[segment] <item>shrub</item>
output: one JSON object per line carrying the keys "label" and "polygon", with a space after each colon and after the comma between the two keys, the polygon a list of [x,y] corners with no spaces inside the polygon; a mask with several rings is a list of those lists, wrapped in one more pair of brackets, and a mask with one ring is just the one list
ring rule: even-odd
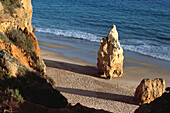
{"label": "shrub", "polygon": [[7,13],[9,13],[12,17],[15,12],[16,14],[15,8],[19,7],[20,9],[21,5],[21,1],[19,0],[0,0],[0,1],[4,7],[4,12]]}
{"label": "shrub", "polygon": [[20,48],[24,49],[26,53],[31,54],[32,53],[33,55],[32,51],[33,53],[34,40],[30,37],[32,36],[26,36],[22,31],[14,29],[13,27],[11,30],[6,33],[7,36],[10,41],[14,43],[13,44],[19,47]]}
{"label": "shrub", "polygon": [[21,7],[21,1],[19,0],[0,0],[0,1],[3,5],[4,6],[7,8],[12,7],[14,8]]}
{"label": "shrub", "polygon": [[21,95],[20,93],[19,95],[19,90],[17,89],[11,89],[7,88],[7,89],[0,93],[0,101],[1,99],[0,103],[1,107],[0,105],[0,112],[12,112],[10,113],[15,112],[15,109],[20,106],[18,105],[21,103],[23,103],[23,101],[24,101],[22,96]]}
{"label": "shrub", "polygon": [[15,89],[11,89],[7,88],[9,89],[5,90],[5,94],[19,102],[23,102],[23,98],[19,92],[19,90],[17,89],[13,90]]}
{"label": "shrub", "polygon": [[13,43],[8,39],[10,38],[7,38],[1,31],[0,33],[0,39],[1,39],[6,42],[11,43]]}
{"label": "shrub", "polygon": [[2,67],[0,67],[0,80],[2,80],[12,78],[12,77],[7,71],[2,69]]}
{"label": "shrub", "polygon": [[12,42],[10,43],[12,43],[25,51],[28,57],[29,56],[31,58],[36,65],[35,70],[40,71],[42,71],[43,68],[40,64],[39,57],[38,57],[36,52],[35,52],[33,48],[35,45],[34,45],[35,43],[31,36],[30,35],[26,35],[22,32],[24,31],[14,29],[13,27],[11,30],[6,33],[7,38]]}

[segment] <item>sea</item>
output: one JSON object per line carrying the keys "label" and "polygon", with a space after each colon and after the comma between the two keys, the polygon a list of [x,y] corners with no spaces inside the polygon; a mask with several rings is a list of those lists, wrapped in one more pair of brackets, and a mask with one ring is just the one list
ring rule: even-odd
{"label": "sea", "polygon": [[170,62],[170,0],[32,0],[33,10],[32,24],[36,29],[35,35],[38,35],[38,41],[43,39],[46,41],[53,40],[52,43],[54,43],[58,41],[62,41],[74,43],[81,43],[80,46],[86,45],[89,47],[95,46],[93,47],[99,48],[99,43],[102,38],[106,37],[110,30],[113,24],[116,25],[119,36],[119,40],[121,45],[125,51],[129,51],[155,58],[164,60]]}

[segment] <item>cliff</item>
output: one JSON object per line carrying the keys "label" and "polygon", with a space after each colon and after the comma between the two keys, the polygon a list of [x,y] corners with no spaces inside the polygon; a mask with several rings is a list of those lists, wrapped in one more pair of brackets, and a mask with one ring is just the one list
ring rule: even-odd
{"label": "cliff", "polygon": [[40,56],[40,50],[36,36],[34,35],[32,25],[31,27],[32,9],[31,0],[0,0],[0,112],[6,113],[7,112],[28,113],[32,112],[37,113],[41,112],[46,113],[59,112],[63,113],[67,112],[72,113],[78,113],[82,112],[87,113],[87,112],[96,113],[100,112],[101,113],[109,113],[102,110],[96,110],[92,108],[88,108],[78,104],[74,106],[70,105],[68,107],[68,102],[66,98],[57,90],[53,87],[52,80],[46,74],[46,67],[43,61]]}
{"label": "cliff", "polygon": [[46,67],[43,61],[40,56],[40,50],[37,39],[32,30],[31,22],[32,14],[32,9],[31,0],[0,0],[0,112],[18,112],[17,108],[24,102],[26,101],[52,108],[62,108],[66,107],[68,103],[66,98],[60,94],[60,92],[53,88],[52,84],[48,80],[46,73]]}
{"label": "cliff", "polygon": [[21,28],[23,30],[26,28],[28,28],[29,32],[32,32],[31,20],[32,16],[32,11],[33,11],[32,9],[31,0],[0,0],[1,1],[0,6],[0,31],[2,32],[6,32],[9,28],[10,30],[11,26],[17,29],[17,28]]}
{"label": "cliff", "polygon": [[[40,74],[43,78],[44,76],[45,78],[46,68],[43,61],[41,59],[40,54],[40,50],[37,39],[33,32],[32,31],[33,29],[31,25],[32,11],[32,9],[31,0],[0,0],[0,49],[4,49],[8,51],[11,55],[19,61],[19,63],[23,65],[30,70]],[[11,72],[16,76],[12,71],[6,70],[6,71]],[[4,65],[5,68],[8,69],[6,66],[8,65]]]}

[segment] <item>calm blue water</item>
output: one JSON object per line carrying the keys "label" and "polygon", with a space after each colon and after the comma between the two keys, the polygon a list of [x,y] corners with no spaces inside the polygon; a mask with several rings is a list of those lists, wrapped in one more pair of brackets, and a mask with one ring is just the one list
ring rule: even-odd
{"label": "calm blue water", "polygon": [[108,33],[112,25],[116,24],[119,35],[120,42],[124,50],[128,50],[154,57],[170,61],[170,0],[32,0],[33,8],[34,9],[33,16],[32,25],[36,27],[37,32],[42,33],[47,33],[51,34],[62,37],[63,39],[72,40],[80,40],[88,42],[89,41],[96,42],[100,42],[101,38],[107,36]]}

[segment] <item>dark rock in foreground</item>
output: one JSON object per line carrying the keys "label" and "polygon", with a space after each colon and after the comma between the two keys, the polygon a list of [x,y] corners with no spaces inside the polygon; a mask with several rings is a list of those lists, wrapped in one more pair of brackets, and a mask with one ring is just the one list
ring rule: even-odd
{"label": "dark rock in foreground", "polygon": [[21,113],[111,113],[103,110],[97,110],[93,108],[90,108],[83,106],[80,104],[79,103],[74,106],[72,106],[70,105],[65,108],[57,109],[47,108],[41,105],[39,105],[29,102],[25,102],[20,106],[19,111]]}
{"label": "dark rock in foreground", "polygon": [[47,83],[46,79],[40,77],[34,73],[32,72],[26,72],[28,73],[24,76],[19,76],[16,78],[12,78],[0,81],[0,87],[2,87],[2,89],[8,89],[6,88],[15,89],[19,89],[19,90],[21,94],[24,99],[24,100],[32,102],[38,104],[43,105],[47,107],[54,108],[63,108],[67,106],[68,104],[67,99],[62,95],[61,95],[59,91],[53,88],[51,84]]}
{"label": "dark rock in foreground", "polygon": [[155,99],[159,97],[164,93],[165,87],[165,80],[161,78],[157,78],[153,80],[149,79],[143,79],[136,89],[134,97],[134,101],[139,104],[149,103]]}
{"label": "dark rock in foreground", "polygon": [[165,92],[162,96],[156,99],[149,104],[146,104],[142,105],[137,109],[136,109],[135,113],[170,113],[170,92]]}

